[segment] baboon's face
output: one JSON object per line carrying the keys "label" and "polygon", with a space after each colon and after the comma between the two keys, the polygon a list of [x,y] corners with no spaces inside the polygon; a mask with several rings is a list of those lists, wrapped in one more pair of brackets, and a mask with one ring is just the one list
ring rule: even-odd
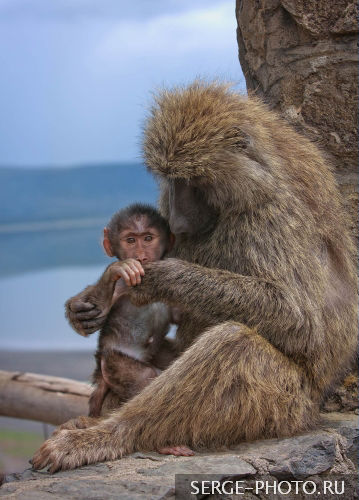
{"label": "baboon's face", "polygon": [[132,258],[137,260],[144,264],[160,260],[168,249],[169,245],[169,241],[167,235],[159,228],[150,226],[146,216],[138,215],[128,220],[126,224],[118,234],[112,243],[113,253],[121,260]]}
{"label": "baboon's face", "polygon": [[193,182],[182,179],[169,179],[169,221],[171,232],[175,234],[184,234],[182,233],[192,234],[205,232],[214,226],[215,216],[213,208],[207,203],[204,190]]}

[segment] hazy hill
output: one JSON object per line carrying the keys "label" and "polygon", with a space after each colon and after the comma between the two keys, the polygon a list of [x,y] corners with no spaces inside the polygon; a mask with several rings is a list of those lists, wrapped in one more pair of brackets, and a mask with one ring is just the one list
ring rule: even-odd
{"label": "hazy hill", "polygon": [[72,168],[27,169],[13,168],[0,168],[0,224],[78,218],[106,217],[119,208],[135,200],[154,203],[156,199],[156,187],[153,179],[141,164],[120,164],[116,165],[96,165]]}
{"label": "hazy hill", "polygon": [[100,246],[102,228],[112,213],[131,202],[140,201],[156,204],[156,183],[141,164],[120,164],[118,165],[95,165],[86,167],[39,169],[0,168],[0,276],[16,274],[26,271],[45,269],[62,266],[85,265],[108,263]]}

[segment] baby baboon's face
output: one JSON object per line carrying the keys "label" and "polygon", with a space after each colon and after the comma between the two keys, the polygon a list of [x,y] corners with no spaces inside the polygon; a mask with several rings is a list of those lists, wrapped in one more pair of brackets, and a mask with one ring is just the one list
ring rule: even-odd
{"label": "baby baboon's face", "polygon": [[127,226],[120,231],[116,240],[116,252],[121,260],[128,258],[133,258],[140,261],[143,264],[161,259],[168,247],[168,243],[166,235],[159,229],[148,225],[148,221],[146,216],[138,216],[129,220]]}

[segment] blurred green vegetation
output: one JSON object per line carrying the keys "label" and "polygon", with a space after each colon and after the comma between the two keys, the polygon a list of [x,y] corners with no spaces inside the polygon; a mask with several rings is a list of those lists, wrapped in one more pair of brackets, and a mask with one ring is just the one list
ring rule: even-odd
{"label": "blurred green vegetation", "polygon": [[7,469],[6,464],[7,460],[12,458],[19,459],[23,459],[25,464],[33,455],[36,450],[40,447],[44,440],[43,436],[37,433],[4,429],[0,429],[0,461],[1,469]]}

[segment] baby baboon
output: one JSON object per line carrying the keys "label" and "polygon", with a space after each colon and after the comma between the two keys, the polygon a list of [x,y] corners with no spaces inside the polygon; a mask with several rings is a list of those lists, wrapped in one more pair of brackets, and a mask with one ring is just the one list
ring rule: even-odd
{"label": "baby baboon", "polygon": [[[127,297],[120,295],[123,291],[139,282],[144,273],[142,264],[161,259],[169,249],[172,242],[172,236],[167,222],[155,209],[148,205],[134,204],[116,213],[104,230],[103,246],[108,256],[116,257],[120,260],[110,265],[95,285],[88,287],[79,295],[100,311],[106,320],[101,329],[98,341],[98,348],[95,355],[96,367],[93,377],[93,382],[96,386],[90,398],[89,404],[90,408],[89,416],[93,417],[100,416],[104,399],[110,388],[122,403],[139,392],[162,370],[151,364],[152,360],[163,369],[164,356],[168,365],[174,354],[174,349],[168,340],[164,340],[172,320],[170,308],[161,302],[139,307],[134,306]],[[85,329],[75,323],[74,327],[81,335],[88,335],[89,328]],[[70,299],[66,304],[67,315],[71,323],[71,304],[74,299]],[[80,300],[77,295],[74,300]]]}
{"label": "baby baboon", "polygon": [[183,354],[137,396],[127,402],[109,418],[87,428],[60,432],[45,442],[32,461],[36,469],[50,464],[52,471],[117,458],[137,450],[149,450],[180,443],[196,448],[232,445],[245,440],[293,435],[312,427],[318,418],[319,403],[345,373],[356,353],[356,272],[353,246],[333,175],[317,148],[256,99],[239,96],[226,85],[197,82],[186,88],[163,92],[157,97],[145,129],[144,152],[147,166],[161,181],[161,210],[177,239],[170,258],[145,265],[141,283],[129,289],[129,297],[137,305],[160,301],[181,306],[181,317],[177,332]]}

